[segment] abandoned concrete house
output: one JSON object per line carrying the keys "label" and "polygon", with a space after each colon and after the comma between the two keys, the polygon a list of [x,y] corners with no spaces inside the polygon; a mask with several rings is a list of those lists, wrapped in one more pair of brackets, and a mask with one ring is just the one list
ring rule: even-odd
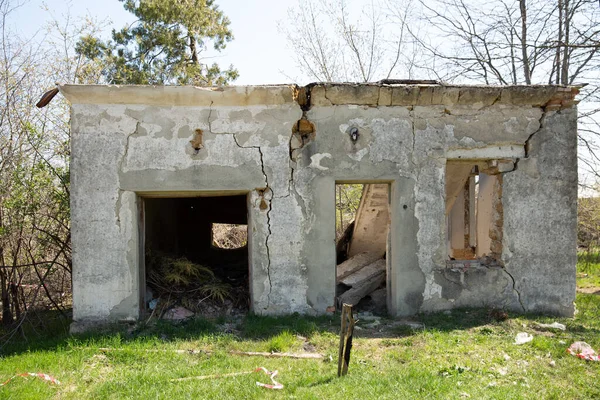
{"label": "abandoned concrete house", "polygon": [[[392,82],[388,84],[319,84],[207,88],[191,87],[105,86],[63,85],[59,89],[72,105],[72,153],[71,170],[74,326],[114,320],[136,320],[147,310],[147,255],[150,248],[203,263],[212,258],[215,270],[227,270],[229,262],[243,265],[244,273],[236,279],[247,288],[249,309],[255,313],[273,315],[291,313],[324,314],[337,305],[341,283],[356,284],[353,273],[370,270],[369,291],[384,288],[384,307],[392,317],[462,307],[487,307],[570,316],[574,313],[576,246],[577,164],[576,86],[457,86]],[[336,184],[365,184],[353,229],[353,236],[342,252],[336,246]],[[234,224],[247,230],[247,242],[235,250],[215,247],[213,235],[215,224]]]}

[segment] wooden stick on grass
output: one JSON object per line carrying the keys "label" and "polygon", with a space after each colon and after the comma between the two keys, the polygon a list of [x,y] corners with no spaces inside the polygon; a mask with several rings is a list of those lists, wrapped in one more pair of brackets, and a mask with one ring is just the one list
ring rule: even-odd
{"label": "wooden stick on grass", "polygon": [[356,322],[354,319],[352,309],[352,305],[347,304],[343,304],[342,310],[340,338],[338,357],[338,377],[345,376],[347,373],[350,360],[350,354],[352,346],[353,330]]}

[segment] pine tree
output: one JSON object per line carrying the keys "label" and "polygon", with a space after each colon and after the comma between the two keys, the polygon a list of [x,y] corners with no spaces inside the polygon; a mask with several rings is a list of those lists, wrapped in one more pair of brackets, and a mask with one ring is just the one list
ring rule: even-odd
{"label": "pine tree", "polygon": [[85,36],[81,38],[76,47],[77,52],[86,58],[102,62],[105,66],[103,74],[108,84],[158,84],[201,85],[223,85],[237,78],[239,72],[231,66],[226,70],[222,70],[216,63],[210,64],[202,62],[201,54],[211,43],[215,50],[220,51],[234,38],[229,27],[230,21],[212,0],[118,0],[123,2],[123,7],[137,17],[136,22],[118,31],[113,29],[112,40],[105,42],[94,36]]}

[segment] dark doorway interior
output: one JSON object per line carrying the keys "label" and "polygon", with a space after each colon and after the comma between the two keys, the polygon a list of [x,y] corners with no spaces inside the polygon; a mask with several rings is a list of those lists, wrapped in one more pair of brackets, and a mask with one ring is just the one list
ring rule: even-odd
{"label": "dark doorway interior", "polygon": [[249,300],[247,224],[248,223],[246,194],[228,196],[173,198],[145,198],[144,210],[145,218],[145,272],[147,289],[146,300],[159,298],[163,304],[165,295],[195,312],[200,312],[208,306],[212,308],[227,307],[248,308]]}

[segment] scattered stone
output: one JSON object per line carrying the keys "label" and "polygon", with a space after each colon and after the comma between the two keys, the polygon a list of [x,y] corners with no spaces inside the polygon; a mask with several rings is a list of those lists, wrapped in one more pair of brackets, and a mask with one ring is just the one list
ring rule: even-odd
{"label": "scattered stone", "polygon": [[524,344],[532,341],[533,340],[533,336],[530,334],[525,332],[521,332],[517,334],[515,338],[515,344],[518,345]]}
{"label": "scattered stone", "polygon": [[357,314],[357,318],[360,320],[365,321],[378,321],[382,318],[381,317],[373,315],[371,312],[365,311],[367,312],[361,312]]}
{"label": "scattered stone", "polygon": [[366,325],[363,326],[366,328],[371,329],[375,328],[381,324],[382,323],[378,320],[374,320],[374,321]]}
{"label": "scattered stone", "polygon": [[308,353],[312,353],[316,352],[316,346],[308,342],[303,345],[303,350]]}
{"label": "scattered stone", "polygon": [[193,312],[183,307],[179,306],[177,306],[167,311],[163,317],[163,319],[168,320],[180,321],[191,317],[195,315],[194,314]]}
{"label": "scattered stone", "polygon": [[510,356],[505,353],[503,353],[503,358],[504,356],[505,361],[509,361],[511,358]]}
{"label": "scattered stone", "polygon": [[566,331],[566,326],[563,324],[556,322],[551,323],[553,324],[547,324],[537,323],[536,326],[537,328],[544,329],[551,329],[549,330],[555,329],[563,331]]}
{"label": "scattered stone", "polygon": [[406,321],[396,321],[391,324],[390,323],[390,327],[407,326],[414,330],[418,330],[426,328],[425,327],[423,323],[412,321],[408,321],[404,320]]}
{"label": "scattered stone", "polygon": [[556,362],[554,360],[550,360],[549,363],[550,366],[552,367],[556,367]]}

